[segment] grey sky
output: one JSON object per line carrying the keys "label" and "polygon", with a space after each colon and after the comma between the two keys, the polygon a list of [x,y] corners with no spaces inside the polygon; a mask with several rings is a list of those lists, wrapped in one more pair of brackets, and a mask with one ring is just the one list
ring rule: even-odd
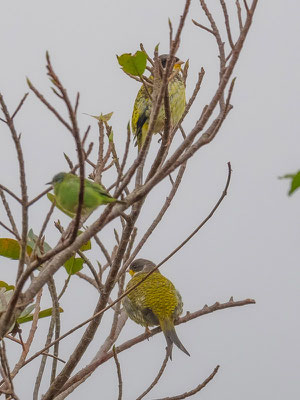
{"label": "grey sky", "polygon": [[[217,312],[177,327],[178,335],[191,354],[190,359],[177,349],[162,380],[146,399],[152,399],[181,393],[194,387],[208,376],[217,364],[221,365],[218,375],[196,398],[204,400],[296,399],[300,396],[299,379],[300,358],[299,333],[299,223],[300,191],[291,198],[287,198],[287,182],[277,180],[278,176],[300,169],[299,106],[299,90],[300,58],[298,47],[300,6],[296,0],[278,1],[259,1],[253,24],[234,75],[238,77],[232,101],[234,107],[216,139],[192,159],[180,190],[164,220],[142,251],[140,256],[159,262],[191,232],[209,212],[223,190],[227,174],[226,163],[231,160],[233,171],[232,183],[227,197],[214,217],[189,244],[163,267],[162,273],[171,279],[182,294],[186,310],[193,311],[216,301],[225,302],[232,296],[236,299],[255,298],[258,304]],[[122,146],[139,84],[125,76],[118,66],[115,55],[137,50],[141,41],[150,52],[158,42],[162,53],[168,50],[168,16],[176,27],[184,2],[179,0],[149,1],[37,1],[5,2],[1,8],[1,64],[0,89],[12,110],[27,89],[25,77],[29,77],[48,97],[53,99],[45,72],[45,51],[49,50],[54,67],[70,93],[81,92],[81,112],[97,114],[115,111],[112,119],[115,140]],[[30,196],[39,193],[56,172],[67,169],[62,152],[75,156],[74,146],[70,136],[31,94],[17,121],[17,127],[22,134]],[[217,48],[211,36],[191,24],[191,18],[206,23],[198,2],[193,1],[178,54],[182,60],[190,59],[190,71],[187,92],[189,98],[201,65],[207,72],[199,98],[184,125],[187,133],[215,89],[218,67]],[[165,341],[161,334],[120,355],[124,384],[124,399],[132,400],[146,388],[157,372],[164,356]],[[97,296],[88,286],[74,277],[73,288],[63,299],[62,333],[91,315]],[[102,399],[117,399],[117,379],[114,365],[111,360],[70,396],[73,400],[81,399],[89,392],[89,398],[103,393]],[[18,173],[14,147],[3,123],[0,127],[2,145],[0,149],[1,183],[18,190]],[[167,192],[168,185],[159,185],[147,201],[143,218],[139,224],[141,236]],[[16,391],[22,399],[32,398],[32,388],[28,383],[38,365],[36,361],[16,378]],[[45,198],[31,213],[30,226],[37,232],[41,225],[41,216],[50,206]],[[12,283],[16,267],[15,263],[1,258],[1,279]],[[143,328],[129,321],[117,343],[141,333]],[[101,331],[80,365],[86,365],[97,350],[106,333]],[[78,332],[61,344],[62,358],[66,357],[82,333]],[[97,139],[96,123],[83,113],[79,118],[82,129],[93,122],[92,138]],[[57,239],[57,232],[50,226],[47,239],[53,245]],[[63,285],[67,273],[61,269],[56,276],[59,288]],[[110,228],[101,233],[108,246],[112,245]],[[55,217],[67,224],[67,219],[57,210]],[[9,345],[13,364],[15,345]],[[43,338],[33,348],[38,350],[44,342]],[[40,323],[46,329],[48,320]],[[8,235],[0,228],[1,237]]]}

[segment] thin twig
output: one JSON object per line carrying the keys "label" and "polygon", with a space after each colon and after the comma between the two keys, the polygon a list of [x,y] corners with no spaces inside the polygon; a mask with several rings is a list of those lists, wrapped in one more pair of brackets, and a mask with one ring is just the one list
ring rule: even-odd
{"label": "thin twig", "polygon": [[239,0],[236,0],[236,4],[237,10],[238,19],[240,31],[241,32],[243,28],[242,16],[241,12],[241,8]]}
{"label": "thin twig", "polygon": [[148,394],[154,387],[156,385],[163,374],[166,367],[169,359],[169,355],[167,351],[161,367],[157,375],[153,381],[147,389],[139,396],[138,396],[136,400],[140,400]]}
{"label": "thin twig", "polygon": [[226,5],[225,0],[220,0],[221,5],[222,7],[225,20],[225,24],[227,33],[228,40],[230,45],[232,49],[234,48],[234,44],[232,38],[230,26],[230,23],[228,14]]}
{"label": "thin twig", "polygon": [[19,104],[14,112],[11,117],[11,119],[15,119],[14,118],[19,111],[23,105],[29,93],[27,93],[29,92],[25,93]]}
{"label": "thin twig", "polygon": [[25,170],[25,165],[23,153],[20,140],[20,135],[18,135],[12,117],[11,117],[5,102],[1,93],[0,94],[0,101],[1,107],[11,134],[13,141],[15,145],[19,167],[19,175],[22,199],[22,223],[21,246],[16,283],[19,280],[24,270],[25,259],[26,255],[27,242],[28,222],[28,199],[26,179]]}
{"label": "thin twig", "polygon": [[7,188],[1,184],[0,185],[0,189],[1,189],[6,192],[11,196],[17,201],[21,204],[22,204],[22,200],[11,191]]}
{"label": "thin twig", "polygon": [[155,399],[158,400],[181,400],[192,396],[197,393],[205,387],[214,377],[218,371],[219,367],[219,364],[210,375],[208,378],[207,378],[200,384],[195,388],[192,390],[188,392],[186,392],[180,395],[170,397],[166,397],[159,399]]}
{"label": "thin twig", "polygon": [[121,367],[118,359],[116,349],[114,345],[113,348],[113,354],[117,370],[118,382],[118,391],[119,389],[118,396],[118,400],[122,400],[123,382],[122,383]]}
{"label": "thin twig", "polygon": [[214,34],[213,30],[199,23],[193,19],[192,18],[192,22],[197,26],[207,31],[213,35],[214,35]]}

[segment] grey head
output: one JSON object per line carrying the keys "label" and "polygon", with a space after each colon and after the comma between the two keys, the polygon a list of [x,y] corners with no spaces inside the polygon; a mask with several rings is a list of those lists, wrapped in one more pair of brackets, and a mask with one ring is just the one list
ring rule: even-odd
{"label": "grey head", "polygon": [[67,174],[68,173],[62,172],[61,172],[57,174],[52,178],[52,181],[47,183],[48,184],[49,184],[53,185],[57,183],[61,183],[64,179]]}
{"label": "grey head", "polygon": [[142,259],[136,259],[130,266],[130,270],[131,270],[135,273],[141,272],[145,272],[147,273],[151,271],[156,265],[151,261],[146,259]]}
{"label": "grey head", "polygon": [[[170,54],[163,54],[159,56],[159,58],[161,62],[163,68],[165,68],[169,55]],[[175,57],[175,62],[176,64],[179,60],[179,58],[177,57]]]}

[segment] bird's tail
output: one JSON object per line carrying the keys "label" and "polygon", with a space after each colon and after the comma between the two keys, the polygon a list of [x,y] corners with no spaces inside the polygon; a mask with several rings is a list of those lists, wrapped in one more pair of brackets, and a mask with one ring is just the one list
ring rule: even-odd
{"label": "bird's tail", "polygon": [[167,343],[167,352],[171,360],[172,358],[172,353],[173,343],[181,350],[186,354],[190,356],[189,352],[188,352],[179,339],[176,333],[174,326],[173,321],[169,319],[165,319],[160,321],[160,325],[165,336]]}

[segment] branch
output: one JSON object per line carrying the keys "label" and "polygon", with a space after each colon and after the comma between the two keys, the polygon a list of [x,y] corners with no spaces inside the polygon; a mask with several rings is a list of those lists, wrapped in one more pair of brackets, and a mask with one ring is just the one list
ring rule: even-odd
{"label": "branch", "polygon": [[21,243],[21,248],[17,275],[16,282],[17,283],[23,273],[25,261],[26,253],[27,242],[28,222],[28,205],[27,207],[28,199],[27,188],[25,170],[25,165],[24,160],[23,153],[20,141],[20,135],[17,134],[14,124],[13,119],[10,115],[5,102],[1,93],[0,94],[0,101],[1,107],[11,134],[13,140],[15,145],[19,166],[19,175],[21,191],[22,199],[22,226]]}
{"label": "branch", "polygon": [[192,396],[197,393],[205,387],[214,377],[218,371],[219,367],[219,365],[218,365],[207,379],[206,379],[194,389],[188,392],[183,393],[183,394],[171,397],[167,397],[159,399],[156,400],[181,400]]}
{"label": "branch", "polygon": [[118,395],[118,400],[122,400],[122,389],[123,385],[121,373],[121,369],[120,365],[117,355],[117,353],[114,345],[113,348],[113,354],[117,369],[118,381],[119,394]]}
{"label": "branch", "polygon": [[167,351],[161,367],[157,375],[153,381],[150,385],[136,400],[140,400],[144,397],[151,391],[158,382],[161,377],[162,376],[165,369],[168,361],[169,359],[169,355]]}
{"label": "branch", "polygon": [[[234,301],[232,296],[229,301],[230,302],[222,303],[217,302],[211,306],[205,305],[202,309],[192,313],[188,313],[183,317],[176,320],[175,325],[179,325],[187,322],[191,320],[213,312],[227,308],[243,306],[253,304],[255,304],[255,300],[251,299],[247,299],[240,301]],[[64,387],[63,390],[66,390],[76,382],[82,379],[86,379],[87,375],[89,375],[100,365],[101,365],[113,357],[112,351],[102,354],[96,360],[85,367],[71,378],[68,382]],[[145,340],[150,340],[148,338],[161,332],[161,329],[158,327],[151,330],[151,334],[149,337],[149,333],[144,333],[123,343],[116,348],[118,354]]]}

